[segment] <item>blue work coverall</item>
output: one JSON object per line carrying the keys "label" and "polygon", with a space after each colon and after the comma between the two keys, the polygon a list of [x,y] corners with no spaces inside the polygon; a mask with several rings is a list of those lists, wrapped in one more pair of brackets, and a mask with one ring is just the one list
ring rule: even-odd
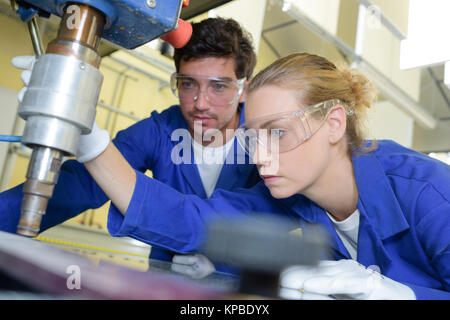
{"label": "blue work coverall", "polygon": [[[390,141],[379,141],[377,150],[352,158],[359,195],[357,207],[360,212],[360,219],[357,254],[357,261],[365,266],[377,266],[383,275],[409,286],[415,292],[417,299],[450,299],[450,166]],[[137,183],[128,209],[124,217],[112,204],[108,214],[108,229],[113,236],[130,236],[145,242],[183,253],[197,250],[205,240],[205,226],[208,221],[223,215],[239,217],[252,212],[265,212],[288,217],[304,227],[312,223],[319,223],[330,232],[332,259],[338,260],[351,258],[328,217],[322,208],[302,195],[278,200],[272,197],[262,181],[254,187],[233,192],[218,189],[206,200],[198,196],[184,194],[165,184],[137,172]]]}
{"label": "blue work coverall", "polygon": [[[172,137],[172,133],[178,129],[188,129],[179,106],[175,105],[160,113],[152,112],[151,117],[142,120],[126,129],[119,132],[113,142],[133,168],[140,173],[151,170],[154,178],[170,186],[175,190],[183,194],[194,194],[201,198],[207,198],[197,167],[194,163],[193,154],[191,149],[191,160],[186,163],[176,164],[171,158],[173,149],[178,150],[183,137],[178,136]],[[46,213],[43,217],[41,225],[41,232],[76,216],[86,210],[98,208],[109,200],[87,171],[83,165],[74,160],[69,160],[63,163],[53,195],[48,204]],[[235,139],[233,152],[229,152],[215,187],[230,190],[237,188],[248,188],[254,186],[260,179],[255,165],[249,164],[248,157],[242,161],[235,158],[245,153],[236,151],[240,146]],[[15,233],[20,217],[20,208],[23,196],[22,184],[0,194],[0,230]],[[163,260],[170,260],[173,254],[159,248],[155,245],[151,250],[150,257]],[[240,104],[240,124],[244,122],[244,105]],[[174,224],[179,223],[175,216]]]}

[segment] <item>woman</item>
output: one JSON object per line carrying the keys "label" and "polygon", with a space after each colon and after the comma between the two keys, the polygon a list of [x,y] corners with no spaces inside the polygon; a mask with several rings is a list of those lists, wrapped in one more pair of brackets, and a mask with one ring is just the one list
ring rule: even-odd
{"label": "woman", "polygon": [[[205,222],[221,213],[240,215],[250,212],[270,212],[291,217],[301,224],[318,223],[330,230],[334,261],[325,261],[316,268],[292,267],[282,277],[282,286],[295,292],[303,290],[309,293],[367,299],[450,299],[450,167],[442,163],[390,141],[365,142],[362,130],[366,112],[375,97],[373,87],[367,79],[355,71],[341,70],[324,58],[300,52],[280,59],[258,74],[250,84],[245,113],[246,122],[238,134],[240,141],[251,154],[264,181],[251,189],[236,193],[217,190],[209,200],[202,200],[194,196],[182,195],[161,183],[133,170],[111,144],[98,158],[85,164],[87,168],[113,202],[109,212],[108,229],[115,236],[129,236],[179,252],[195,251],[204,240],[202,232]],[[183,233],[173,227],[174,220],[186,226]],[[383,276],[372,272],[375,267]]]}

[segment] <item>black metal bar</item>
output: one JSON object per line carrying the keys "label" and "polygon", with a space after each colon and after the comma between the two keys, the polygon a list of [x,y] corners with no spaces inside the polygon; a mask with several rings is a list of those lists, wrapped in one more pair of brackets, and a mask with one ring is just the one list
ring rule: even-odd
{"label": "black metal bar", "polygon": [[449,109],[450,109],[450,100],[442,87],[442,81],[439,80],[434,73],[434,72],[429,66],[427,69],[431,77],[434,81],[442,97],[445,101],[446,102]]}
{"label": "black metal bar", "polygon": [[261,34],[261,38],[266,42],[269,47],[277,57],[277,58],[281,58],[281,55],[280,54],[271,43],[265,36],[264,34]]}

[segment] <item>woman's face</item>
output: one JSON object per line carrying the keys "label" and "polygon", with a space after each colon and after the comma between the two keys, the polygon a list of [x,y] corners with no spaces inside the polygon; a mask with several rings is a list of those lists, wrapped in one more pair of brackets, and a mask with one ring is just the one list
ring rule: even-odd
{"label": "woman's face", "polygon": [[[329,146],[327,130],[327,123],[325,122],[312,137],[302,143],[291,150],[284,152],[269,152],[266,147],[258,144],[253,159],[257,166],[260,174],[273,197],[278,198],[285,198],[298,193],[304,194],[316,184],[326,170],[329,162]],[[299,106],[298,98],[293,90],[284,89],[276,86],[264,86],[254,91],[249,95],[246,103],[245,112],[246,122],[259,118],[290,111],[294,112],[300,109],[305,109],[309,106]]]}

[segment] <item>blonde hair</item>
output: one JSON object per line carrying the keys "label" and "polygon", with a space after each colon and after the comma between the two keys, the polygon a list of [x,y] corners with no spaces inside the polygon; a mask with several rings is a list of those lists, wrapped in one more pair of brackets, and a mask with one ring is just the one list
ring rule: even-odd
{"label": "blonde hair", "polygon": [[280,59],[276,61],[257,74],[252,80],[248,89],[248,93],[267,85],[273,85],[297,91],[300,104],[308,106],[331,99],[338,99],[344,103],[348,109],[353,109],[353,115],[347,118],[346,134],[348,143],[348,150],[350,155],[361,152],[366,153],[376,148],[376,143],[372,143],[370,147],[365,147],[365,122],[367,115],[367,111],[372,105],[376,98],[376,90],[369,80],[355,69],[339,68],[325,58],[316,55],[305,53],[295,53]]}

